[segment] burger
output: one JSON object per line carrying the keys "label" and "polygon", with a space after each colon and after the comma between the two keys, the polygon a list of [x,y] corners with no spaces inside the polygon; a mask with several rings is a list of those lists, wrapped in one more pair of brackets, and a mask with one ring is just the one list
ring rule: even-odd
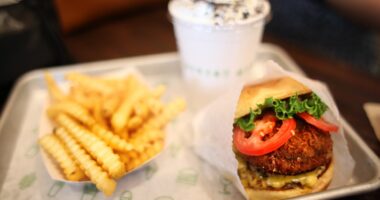
{"label": "burger", "polygon": [[330,133],[339,131],[337,126],[324,120],[323,115],[328,107],[319,97],[303,84],[289,77],[285,77],[260,84],[245,86],[242,91],[238,101],[233,128],[233,145],[235,154],[238,161],[238,172],[241,182],[245,189],[249,199],[284,199],[323,190],[328,186],[332,179],[334,166],[333,149],[333,144]]}

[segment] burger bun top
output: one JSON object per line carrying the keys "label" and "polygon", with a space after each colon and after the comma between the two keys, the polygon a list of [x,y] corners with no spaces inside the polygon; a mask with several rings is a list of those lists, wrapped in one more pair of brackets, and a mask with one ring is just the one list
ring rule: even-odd
{"label": "burger bun top", "polygon": [[266,101],[264,100],[271,97],[274,99],[282,99],[290,97],[296,94],[300,95],[310,93],[311,91],[310,89],[301,83],[289,77],[283,77],[281,78],[272,80],[258,84],[254,85],[248,85],[243,88],[240,96],[238,101],[237,108],[235,112],[235,119],[239,118],[246,115],[250,113],[250,109],[257,110],[257,104],[262,104]]}

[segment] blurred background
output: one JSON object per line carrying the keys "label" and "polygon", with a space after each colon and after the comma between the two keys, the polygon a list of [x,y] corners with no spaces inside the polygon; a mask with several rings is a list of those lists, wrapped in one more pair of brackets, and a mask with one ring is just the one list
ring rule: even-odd
{"label": "blurred background", "polygon": [[[15,80],[23,73],[32,69],[80,62],[84,62],[172,51],[176,51],[176,46],[173,30],[167,11],[167,0],[70,0],[0,0],[0,100],[3,102]],[[317,64],[321,59],[330,61],[332,67],[343,69],[342,74],[346,70],[352,70],[356,73],[369,75],[377,80],[380,76],[380,0],[270,0],[272,8],[272,14],[268,22],[264,36],[264,42],[275,43],[288,51],[298,64],[303,65],[303,60],[313,60]]]}

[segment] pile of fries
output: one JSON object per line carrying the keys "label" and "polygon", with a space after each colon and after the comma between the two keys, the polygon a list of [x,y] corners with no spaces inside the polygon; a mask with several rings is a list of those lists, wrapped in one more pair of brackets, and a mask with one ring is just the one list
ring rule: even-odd
{"label": "pile of fries", "polygon": [[124,78],[117,78],[93,77],[74,72],[64,75],[70,85],[69,92],[65,93],[57,84],[50,73],[45,73],[45,79],[52,104],[47,109],[48,117],[54,122],[55,126],[52,134],[47,134],[39,140],[40,145],[56,162],[67,180],[75,181],[90,180],[95,184],[98,189],[108,196],[112,194],[116,187],[116,180],[135,168],[143,164],[162,150],[164,143],[164,126],[185,109],[185,101],[179,97],[165,105],[160,99],[165,91],[165,87],[161,85],[154,88],[150,88],[135,76],[131,75]]}

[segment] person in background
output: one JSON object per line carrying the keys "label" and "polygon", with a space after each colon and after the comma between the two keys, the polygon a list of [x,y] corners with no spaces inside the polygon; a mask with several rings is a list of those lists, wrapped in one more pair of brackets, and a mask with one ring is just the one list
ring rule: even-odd
{"label": "person in background", "polygon": [[380,0],[294,0],[270,0],[272,8],[272,19],[266,28],[266,32],[270,35],[284,39],[294,44],[319,53],[335,59],[342,60],[352,66],[370,73],[375,76],[380,77]]}
{"label": "person in background", "polygon": [[18,1],[6,0],[0,0],[0,111],[15,80],[28,71],[38,68],[50,66],[67,64],[73,62],[60,35],[60,29],[57,16],[54,10],[53,2],[49,0],[22,0]]}

